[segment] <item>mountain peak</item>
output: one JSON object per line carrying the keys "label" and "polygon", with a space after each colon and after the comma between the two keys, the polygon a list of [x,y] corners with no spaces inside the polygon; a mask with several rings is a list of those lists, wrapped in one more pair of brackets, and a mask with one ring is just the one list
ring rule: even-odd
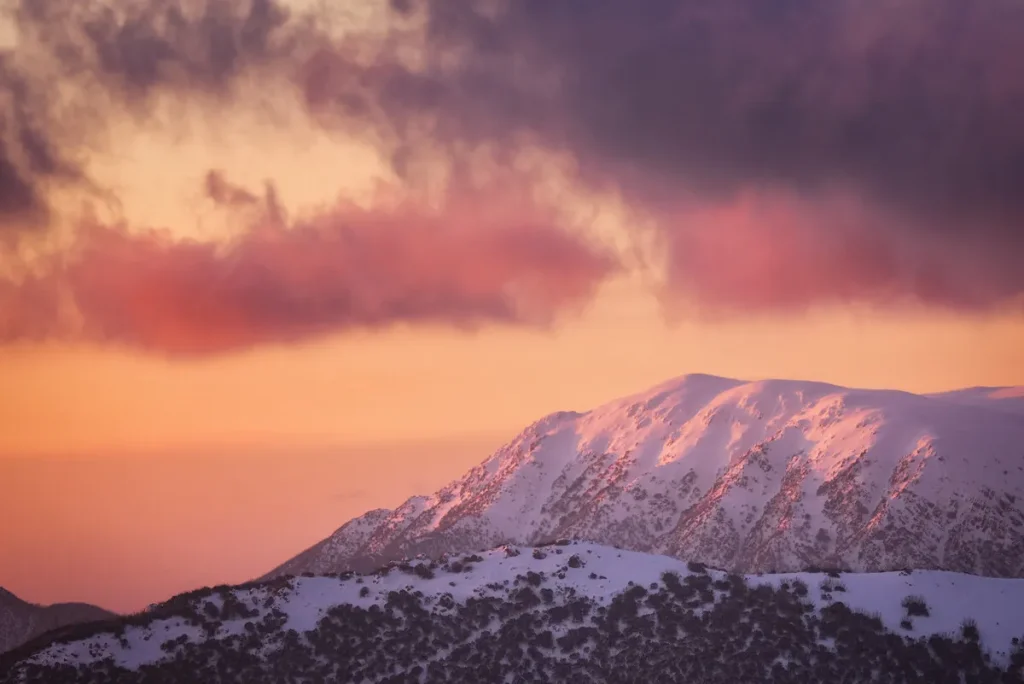
{"label": "mountain peak", "polygon": [[691,373],[588,411],[554,413],[536,422],[464,476],[431,495],[412,498],[396,510],[355,519],[319,545],[276,570],[274,574],[367,568],[398,558],[490,548],[505,543],[534,544],[557,538],[585,539],[639,551],[668,554],[742,572],[796,570],[813,565],[875,570],[921,567],[1008,576],[1024,575],[1024,515],[1016,502],[1024,500],[1024,420],[1003,407],[1014,403],[1003,394],[969,392],[923,395],[890,390],[856,390],[818,382],[771,379],[748,381]]}

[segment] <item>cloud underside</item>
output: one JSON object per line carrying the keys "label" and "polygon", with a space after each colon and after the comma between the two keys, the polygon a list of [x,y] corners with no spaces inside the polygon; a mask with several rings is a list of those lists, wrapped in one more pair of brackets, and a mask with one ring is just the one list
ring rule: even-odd
{"label": "cloud underside", "polygon": [[[896,0],[670,1],[626,3],[609,0],[406,1],[389,3],[387,32],[329,34],[324,16],[288,12],[270,0],[177,3],[170,0],[24,0],[16,15],[26,46],[0,57],[0,80],[9,93],[0,105],[0,242],[46,230],[53,187],[90,184],[72,142],[101,137],[103,116],[69,118],[46,86],[55,75],[81,87],[93,112],[114,104],[145,118],[155,98],[169,93],[200,104],[242,101],[240,83],[257,75],[299,98],[313,124],[373,138],[412,186],[419,160],[440,158],[454,168],[483,149],[500,161],[528,146],[573,159],[578,188],[623,199],[636,226],[653,227],[663,298],[715,314],[800,310],[817,304],[911,302],[970,311],[1020,307],[1024,284],[1024,97],[1024,5],[1014,0]],[[7,340],[76,336],[166,351],[201,353],[304,338],[353,327],[420,321],[470,326],[494,322],[542,326],[579,307],[622,265],[524,194],[502,202],[502,182],[481,191],[454,185],[440,206],[410,201],[362,210],[346,205],[300,221],[285,221],[275,201],[210,174],[205,191],[213,201],[237,211],[259,205],[262,218],[230,244],[176,242],[146,231],[84,223],[73,251],[28,277],[0,283],[0,334]]]}

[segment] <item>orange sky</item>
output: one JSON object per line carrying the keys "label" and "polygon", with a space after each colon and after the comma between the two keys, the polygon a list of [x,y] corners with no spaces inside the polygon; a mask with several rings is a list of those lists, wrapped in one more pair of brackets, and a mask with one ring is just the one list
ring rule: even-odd
{"label": "orange sky", "polygon": [[11,522],[0,527],[0,584],[33,601],[88,600],[119,610],[133,610],[194,586],[249,580],[328,534],[346,520],[370,508],[395,505],[411,494],[432,491],[479,461],[526,424],[552,409],[583,409],[682,372],[701,371],[745,377],[771,376],[817,378],[847,384],[931,390],[974,384],[1024,384],[1024,327],[1018,323],[923,316],[918,322],[836,312],[817,321],[769,321],[730,326],[682,324],[667,329],[653,313],[610,296],[585,320],[550,335],[492,330],[469,336],[447,332],[411,331],[349,336],[303,347],[258,351],[217,360],[174,362],[144,356],[79,349],[25,349],[0,352],[6,390],[0,397],[0,519]]}
{"label": "orange sky", "polygon": [[922,315],[916,319],[835,311],[817,318],[708,325],[682,322],[667,328],[651,305],[611,291],[586,318],[549,334],[491,329],[472,334],[417,329],[340,336],[321,343],[258,351],[202,361],[170,361],[140,354],[72,348],[25,348],[0,351],[6,391],[0,396],[0,517],[15,524],[0,525],[0,584],[33,601],[83,600],[129,611],[195,586],[243,581],[264,572],[369,508],[396,505],[409,495],[432,491],[478,462],[519,429],[550,410],[586,408],[683,372],[700,371],[743,377],[803,377],[847,384],[928,391],[968,385],[1024,384],[1024,327],[1019,322]]}
{"label": "orange sky", "polygon": [[33,602],[88,601],[125,613],[196,587],[247,581],[329,534],[344,521],[373,507],[398,505],[406,492],[437,488],[445,483],[446,473],[430,464],[443,461],[453,468],[470,467],[479,455],[501,442],[498,437],[355,448],[255,450],[194,449],[160,455],[133,453],[0,459],[0,520],[0,585]]}
{"label": "orange sky", "polygon": [[[64,343],[11,344],[0,349],[0,583],[31,601],[81,600],[130,611],[196,585],[242,581],[270,569],[368,508],[395,505],[411,494],[429,492],[460,474],[528,423],[551,410],[584,409],[685,372],[701,372],[753,379],[765,377],[806,378],[848,385],[934,391],[973,385],[1024,385],[1024,320],[1018,315],[942,313],[918,308],[884,312],[851,306],[834,306],[802,314],[666,321],[647,285],[627,275],[608,282],[588,310],[543,331],[489,325],[471,332],[436,326],[399,325],[375,332],[341,332],[309,342],[259,348],[206,358],[168,359],[156,353]],[[341,194],[361,202],[380,181],[394,180],[371,149],[299,126],[287,126],[238,111],[216,126],[200,116],[159,130],[121,121],[111,149],[89,160],[91,175],[118,196],[129,225],[167,226],[177,237],[219,235],[230,227],[200,199],[205,170],[218,167],[237,184],[256,191],[265,179],[274,179],[284,205],[298,212],[330,203]],[[612,238],[621,233],[620,216],[606,206],[599,227]],[[282,104],[281,116],[296,116]]]}
{"label": "orange sky", "polygon": [[0,351],[6,386],[17,389],[0,395],[0,454],[121,452],[266,445],[302,448],[428,439],[514,430],[548,411],[585,408],[681,373],[698,371],[745,378],[780,377],[819,379],[840,384],[930,391],[970,385],[1024,384],[1024,326],[1017,321],[932,315],[912,318],[835,311],[812,318],[707,324],[681,322],[668,328],[649,304],[611,293],[586,318],[551,333],[493,329],[470,333],[406,328],[390,332],[341,335],[318,343],[265,349],[199,361],[173,360],[133,353],[63,347],[11,348]]}

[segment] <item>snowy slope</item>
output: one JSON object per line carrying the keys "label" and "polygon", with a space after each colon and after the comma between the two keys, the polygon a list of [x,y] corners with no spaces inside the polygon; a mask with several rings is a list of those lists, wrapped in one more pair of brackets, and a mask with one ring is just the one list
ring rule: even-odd
{"label": "snowy slope", "polygon": [[750,382],[692,374],[585,413],[559,412],[537,422],[465,476],[432,495],[414,497],[394,511],[376,510],[343,526],[335,534],[272,572],[270,576],[370,568],[394,559],[494,547],[506,543],[535,544],[558,538],[584,539],[625,548],[697,560],[739,571],[793,571],[813,566],[875,571],[908,567],[952,570],[994,576],[1024,576],[1024,388],[979,388],[926,396],[894,391],[854,390],[816,382],[774,380]]}
{"label": "snowy slope", "polygon": [[86,604],[70,603],[42,606],[29,603],[20,599],[12,593],[0,587],[0,653],[16,647],[49,630],[66,625],[110,618],[113,614],[97,607]]}
{"label": "snowy slope", "polygon": [[[293,678],[312,671],[329,680],[342,669],[357,681],[420,681],[419,677],[388,679],[442,661],[448,678],[461,657],[479,649],[478,665],[501,655],[480,644],[496,635],[536,646],[539,654],[529,656],[546,667],[575,653],[585,660],[601,659],[602,644],[613,646],[602,673],[623,664],[614,657],[616,639],[631,639],[632,630],[654,630],[635,644],[630,641],[619,649],[642,647],[650,659],[659,645],[711,640],[719,654],[735,646],[765,673],[787,657],[811,669],[827,658],[829,667],[843,669],[849,642],[858,645],[853,659],[870,670],[873,657],[891,675],[901,659],[933,658],[938,646],[915,653],[908,644],[939,634],[959,641],[966,619],[976,621],[980,652],[988,652],[993,667],[1007,667],[1024,631],[1024,581],[928,571],[827,575],[807,573],[746,576],[745,582],[668,557],[643,554],[576,541],[538,549],[506,547],[465,558],[452,557],[418,568],[413,563],[370,575],[284,578],[247,587],[206,590],[177,603],[177,612],[112,633],[101,633],[42,649],[25,660],[10,681],[55,681],[56,667],[94,668],[83,681],[133,681],[122,671],[157,665],[168,668],[165,673],[211,671],[203,681],[230,681],[242,671],[217,669],[219,663],[233,662],[259,682],[258,673]],[[921,597],[930,615],[908,619],[902,604],[907,596]],[[446,629],[455,629],[444,644],[406,652],[429,634],[436,637]],[[881,620],[878,628],[850,619],[842,606]],[[703,646],[693,655],[705,668],[717,657]],[[586,625],[580,642],[559,639]],[[575,607],[580,615],[569,620],[569,609],[558,617],[556,606]],[[793,598],[799,579],[808,591],[803,599]],[[549,681],[543,674],[536,670],[523,681]],[[769,639],[764,650],[751,647],[750,640]],[[670,610],[655,594],[671,603],[675,591],[678,610]],[[626,606],[625,593],[633,594],[634,608]],[[760,585],[771,586],[776,592],[757,593]],[[666,572],[679,579],[673,590]],[[482,674],[476,681],[502,681]],[[883,631],[898,634],[894,644]],[[37,666],[33,680],[28,666]]]}
{"label": "snowy slope", "polygon": [[940,393],[931,394],[926,396],[964,405],[980,406],[1016,414],[1024,416],[1024,387],[974,387]]}

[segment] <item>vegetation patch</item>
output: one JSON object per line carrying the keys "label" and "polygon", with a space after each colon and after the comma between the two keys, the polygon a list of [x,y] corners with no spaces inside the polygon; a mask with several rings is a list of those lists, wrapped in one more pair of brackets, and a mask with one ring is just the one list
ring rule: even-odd
{"label": "vegetation patch", "polygon": [[923,597],[915,595],[909,595],[903,599],[901,605],[905,610],[908,617],[927,617],[931,614],[929,608]]}

